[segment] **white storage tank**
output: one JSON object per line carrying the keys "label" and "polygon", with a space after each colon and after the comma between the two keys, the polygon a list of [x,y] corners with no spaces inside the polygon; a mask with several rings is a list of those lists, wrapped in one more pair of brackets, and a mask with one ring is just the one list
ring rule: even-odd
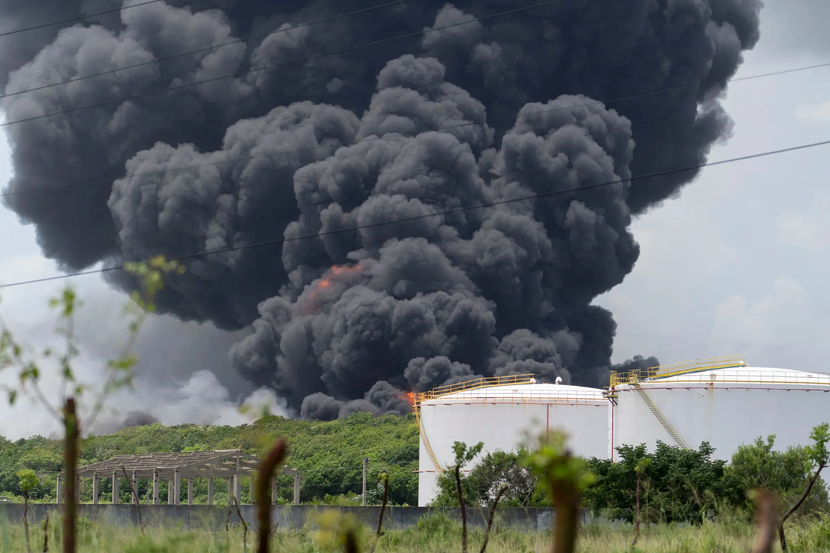
{"label": "white storage tank", "polygon": [[427,506],[437,495],[437,478],[441,471],[454,463],[453,445],[457,440],[471,446],[483,441],[483,453],[497,451],[515,451],[524,441],[528,433],[536,434],[546,429],[561,429],[568,433],[570,445],[575,454],[588,457],[608,458],[610,438],[610,402],[603,395],[603,390],[555,383],[537,383],[531,375],[485,378],[439,388],[426,393],[416,394],[414,408],[420,428],[419,506]]}
{"label": "white storage tank", "polygon": [[612,402],[611,430],[612,450],[622,444],[633,445],[645,444],[652,452],[658,440],[670,445],[697,449],[704,440],[715,448],[714,458],[728,460],[740,445],[752,443],[759,436],[776,435],[776,449],[782,450],[789,446],[808,445],[812,427],[830,420],[830,375],[793,370],[748,366],[740,356],[703,360],[622,373],[612,373],[607,395]]}

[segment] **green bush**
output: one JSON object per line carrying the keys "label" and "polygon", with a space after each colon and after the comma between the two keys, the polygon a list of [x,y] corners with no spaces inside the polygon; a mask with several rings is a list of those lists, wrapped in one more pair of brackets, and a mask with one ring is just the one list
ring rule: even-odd
{"label": "green bush", "polygon": [[[501,499],[500,505],[504,507],[537,507],[549,505],[544,490],[539,485],[538,478],[529,470],[522,466],[521,460],[527,455],[525,450],[517,452],[496,451],[485,455],[481,460],[462,480],[465,504],[469,506],[487,507],[492,504],[500,488],[506,484],[508,489]],[[444,472],[439,476],[438,483],[439,492],[432,504],[438,507],[458,506],[457,489],[453,472]]]}
{"label": "green bush", "polygon": [[596,483],[584,493],[584,502],[587,508],[597,514],[604,514],[612,518],[633,522],[635,515],[636,466],[643,459],[651,460],[644,472],[641,495],[641,517],[646,522],[687,522],[700,523],[726,507],[740,503],[744,497],[736,483],[726,472],[725,462],[711,459],[715,449],[705,442],[696,450],[684,450],[658,442],[655,453],[649,453],[644,445],[636,446],[622,446],[616,449],[620,458],[616,461],[592,458],[588,463],[590,469],[597,477]]}
{"label": "green bush", "polygon": [[[774,451],[775,434],[765,439],[758,437],[753,444],[740,446],[733,456],[732,461],[727,470],[729,475],[744,493],[754,489],[762,488],[775,493],[779,498],[783,506],[786,510],[800,498],[807,486],[809,476],[806,466],[809,460],[809,449],[803,446],[791,447],[782,452]],[[827,484],[819,478],[805,502],[794,516],[802,516],[828,511],[829,507]]]}

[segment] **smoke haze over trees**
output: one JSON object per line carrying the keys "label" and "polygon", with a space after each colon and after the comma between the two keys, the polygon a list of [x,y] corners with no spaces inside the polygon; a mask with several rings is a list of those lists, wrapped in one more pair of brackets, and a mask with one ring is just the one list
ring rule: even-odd
{"label": "smoke haze over trees", "polygon": [[[227,331],[250,331],[228,352],[235,371],[255,385],[269,387],[306,417],[330,419],[356,411],[405,412],[410,407],[400,390],[421,390],[482,375],[526,374],[589,386],[606,383],[616,326],[610,312],[591,303],[623,280],[636,264],[640,249],[629,228],[633,217],[676,195],[695,175],[693,171],[630,183],[629,177],[702,163],[714,143],[729,136],[732,124],[718,101],[746,52],[757,43],[761,0],[569,0],[477,22],[473,19],[538,3],[524,0],[435,2],[418,0],[310,26],[291,28],[379,2],[270,2],[214,0],[187,4],[179,1],[139,6],[68,27],[43,29],[0,39],[0,83],[6,86],[2,107],[9,122],[96,104],[100,107],[8,126],[15,171],[3,201],[35,227],[43,253],[69,270],[146,258],[223,251],[191,260],[158,302],[161,311],[185,320],[208,321]],[[46,12],[56,21],[121,6],[116,0],[27,2],[10,0],[0,6],[0,33],[41,20]],[[485,209],[412,219],[437,212],[618,180],[621,184]],[[420,36],[324,57],[320,54],[424,30]],[[136,64],[135,68],[32,92],[26,90]],[[210,50],[210,46],[280,29],[286,32]],[[108,280],[127,291],[134,285],[124,273],[109,273]],[[159,63],[145,63],[201,48],[201,52]],[[285,238],[285,244],[224,251]],[[673,92],[614,102],[608,100],[669,90]],[[654,358],[630,360],[631,367],[657,363]],[[236,74],[198,86],[181,85]],[[303,59],[271,70],[249,71]],[[402,223],[377,226],[392,219],[410,219]]]}

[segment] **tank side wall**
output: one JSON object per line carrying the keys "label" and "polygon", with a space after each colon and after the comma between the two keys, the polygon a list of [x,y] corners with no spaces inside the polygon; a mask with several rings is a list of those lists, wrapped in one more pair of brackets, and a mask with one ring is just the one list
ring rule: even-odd
{"label": "tank side wall", "polygon": [[418,491],[418,507],[426,506],[437,494],[437,474],[424,443],[423,434],[419,438],[419,467],[418,482],[419,486]]}
{"label": "tank side wall", "polygon": [[[547,428],[564,430],[569,436],[569,442],[575,454],[590,457],[606,458],[608,453],[608,405],[520,404],[492,404],[430,403],[421,405],[422,431],[427,434],[431,447],[440,465],[444,468],[454,462],[452,446],[457,440],[471,446],[483,441],[485,454],[497,450],[512,451]],[[426,505],[433,500],[437,491],[435,483],[436,475],[431,473],[419,473],[419,505]],[[420,450],[420,470],[433,470],[433,465],[421,439]],[[466,468],[475,466],[475,462]]]}
{"label": "tank side wall", "polygon": [[[704,387],[663,389],[647,388],[647,392],[654,402],[688,443],[697,448],[704,440],[715,448],[715,458],[729,460],[739,445],[752,443],[759,436],[776,435],[776,449],[782,450],[792,446],[808,444],[810,432],[815,425],[830,421],[830,392],[755,386],[741,386],[746,389],[719,387],[710,390]],[[646,443],[652,451],[659,433],[654,427],[662,428],[635,392],[619,393],[615,441],[632,445]],[[667,438],[662,440],[671,443]]]}

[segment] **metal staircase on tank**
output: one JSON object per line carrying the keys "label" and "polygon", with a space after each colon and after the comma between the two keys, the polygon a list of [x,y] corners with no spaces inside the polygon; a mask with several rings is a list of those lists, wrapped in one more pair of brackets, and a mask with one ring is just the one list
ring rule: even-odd
{"label": "metal staircase on tank", "polygon": [[639,383],[631,382],[630,385],[634,388],[663,427],[674,440],[678,446],[684,449],[692,449],[683,438],[653,401],[644,389],[640,385]]}

